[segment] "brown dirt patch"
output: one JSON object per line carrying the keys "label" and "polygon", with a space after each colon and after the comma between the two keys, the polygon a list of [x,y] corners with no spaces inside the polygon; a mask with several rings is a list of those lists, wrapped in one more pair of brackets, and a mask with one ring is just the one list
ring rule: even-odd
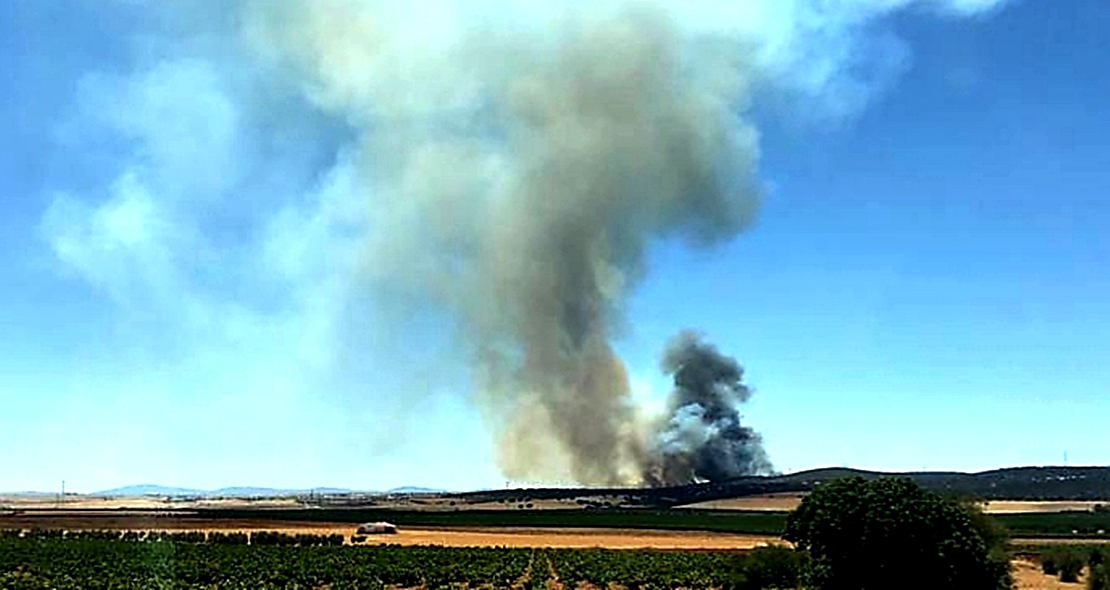
{"label": "brown dirt patch", "polygon": [[[679,531],[613,529],[478,527],[456,528],[418,527],[401,527],[397,534],[367,536],[366,544],[435,545],[459,547],[470,546],[493,547],[581,548],[596,547],[619,548],[698,549],[745,549],[781,542],[777,537]],[[74,511],[39,514],[30,513],[0,517],[0,528],[22,529],[177,531],[233,532],[276,531],[291,534],[301,533],[353,535],[357,525],[347,523],[273,521],[264,519],[220,520],[189,517],[180,514],[116,511],[105,513],[83,513]]]}
{"label": "brown dirt patch", "polygon": [[1107,503],[1099,501],[990,501],[985,503],[985,512],[1000,514],[1011,513],[1046,513],[1070,511],[1093,511],[1096,505]]}
{"label": "brown dirt patch", "polygon": [[803,496],[799,494],[770,494],[766,495],[706,501],[682,506],[686,508],[724,510],[767,511],[789,511],[795,509],[800,503]]}
{"label": "brown dirt patch", "polygon": [[1055,577],[1045,575],[1037,564],[1024,560],[1013,561],[1013,572],[1017,590],[1080,590],[1084,587],[1084,579],[1081,575],[1079,583],[1062,583]]}
{"label": "brown dirt patch", "polygon": [[664,549],[731,550],[748,549],[769,544],[782,543],[780,539],[772,537],[669,531],[647,531],[616,529],[477,529],[455,530],[426,528],[406,528],[397,534],[368,537],[367,543],[397,543],[405,545],[438,545],[458,547],[471,546],[493,547],[582,548],[602,547],[613,549],[634,549],[645,548]]}

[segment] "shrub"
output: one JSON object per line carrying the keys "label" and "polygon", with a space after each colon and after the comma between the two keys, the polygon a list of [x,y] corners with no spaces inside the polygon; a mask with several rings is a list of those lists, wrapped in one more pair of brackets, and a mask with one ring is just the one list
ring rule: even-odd
{"label": "shrub", "polygon": [[788,517],[784,538],[810,555],[802,570],[802,583],[814,590],[870,590],[903,589],[998,590],[1012,588],[1012,581],[1002,531],[974,506],[962,504],[923,490],[909,479],[887,478],[868,481],[862,478],[850,478],[819,485]]}
{"label": "shrub", "polygon": [[744,582],[737,586],[744,590],[780,589],[797,588],[799,585],[803,559],[803,555],[799,552],[789,548],[780,546],[759,547],[745,553],[741,560],[741,571]]}
{"label": "shrub", "polygon": [[[1058,547],[1046,551],[1041,557],[1042,571],[1047,575],[1059,577],[1062,582],[1075,583],[1078,579],[1078,575],[1091,558],[1091,553],[1080,548],[1072,547]],[[1099,552],[1095,548],[1094,553]]]}
{"label": "shrub", "polygon": [[1107,560],[1106,549],[1098,547],[1092,547],[1089,551],[1087,558],[1088,565],[1093,568],[1108,562],[1110,559]]}
{"label": "shrub", "polygon": [[245,533],[233,532],[235,533],[227,533],[213,532],[208,535],[208,543],[223,545],[244,545],[248,544],[248,535]]}
{"label": "shrub", "polygon": [[1070,555],[1059,564],[1059,578],[1061,582],[1070,583],[1076,583],[1084,565],[1083,561],[1078,556]]}
{"label": "shrub", "polygon": [[296,536],[290,535],[284,533],[272,531],[257,531],[250,534],[250,545],[257,545],[280,546],[289,546],[297,544],[298,540]]}
{"label": "shrub", "polygon": [[1092,567],[1087,582],[1087,590],[1110,590],[1110,564],[1103,563]]}
{"label": "shrub", "polygon": [[1041,558],[1041,563],[1042,571],[1045,575],[1056,576],[1059,574],[1059,567],[1056,556],[1051,554],[1047,554]]}

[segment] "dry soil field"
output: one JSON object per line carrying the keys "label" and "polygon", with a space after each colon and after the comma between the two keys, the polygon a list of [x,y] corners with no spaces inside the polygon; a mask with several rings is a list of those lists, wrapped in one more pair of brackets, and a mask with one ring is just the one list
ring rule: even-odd
{"label": "dry soil field", "polygon": [[[619,548],[698,549],[746,549],[779,541],[776,537],[702,532],[590,528],[545,528],[539,529],[496,527],[439,528],[433,527],[401,527],[397,534],[368,536],[367,542],[409,545],[482,546],[573,548],[603,547]],[[209,520],[169,514],[124,511],[105,513],[68,511],[45,514],[28,513],[0,517],[0,528],[38,528],[72,530],[203,531],[207,532],[276,531],[287,533],[340,534],[349,536],[355,532],[355,526],[347,523],[271,521],[262,519],[248,520]]]}

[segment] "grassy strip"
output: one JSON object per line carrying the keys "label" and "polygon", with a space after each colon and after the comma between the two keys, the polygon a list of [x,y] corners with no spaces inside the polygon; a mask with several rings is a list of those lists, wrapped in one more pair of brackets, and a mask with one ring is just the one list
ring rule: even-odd
{"label": "grassy strip", "polygon": [[[786,512],[718,510],[661,509],[551,510],[462,510],[445,512],[369,509],[303,509],[253,510],[202,510],[197,516],[204,518],[259,519],[360,523],[383,520],[403,526],[470,527],[519,527],[618,528],[702,531],[742,534],[780,535],[785,528]],[[1038,538],[1110,538],[1110,514],[1090,512],[1062,512],[1056,513],[1005,514],[994,517],[1015,536]]]}
{"label": "grassy strip", "polygon": [[1087,543],[1079,542],[1062,544],[1058,543],[1039,543],[1035,541],[1023,541],[1011,543],[1010,548],[1012,554],[1020,556],[1031,557],[1038,557],[1050,553],[1063,551],[1087,554],[1097,551],[1110,551],[1110,544],[1102,543]]}
{"label": "grassy strip", "polygon": [[402,526],[466,527],[607,528],[652,529],[720,532],[740,534],[779,535],[785,529],[786,512],[633,509],[583,510],[485,510],[441,512],[361,509],[295,509],[291,510],[203,510],[196,515],[201,518],[232,519],[257,519],[295,521],[343,522],[355,523],[386,521]]}
{"label": "grassy strip", "polygon": [[994,516],[998,521],[1010,530],[1014,536],[1053,538],[1057,537],[1104,538],[1110,538],[1110,513],[1102,512],[1077,512],[1006,514]]}

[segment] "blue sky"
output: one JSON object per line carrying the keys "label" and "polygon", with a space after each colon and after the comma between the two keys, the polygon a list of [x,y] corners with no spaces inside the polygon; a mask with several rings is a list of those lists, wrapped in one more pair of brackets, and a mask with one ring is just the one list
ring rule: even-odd
{"label": "blue sky", "polygon": [[[61,479],[80,492],[142,482],[199,487],[227,485],[384,487],[422,485],[460,489],[503,485],[483,421],[467,401],[466,373],[431,325],[385,347],[358,283],[364,210],[374,199],[359,193],[351,122],[245,56],[238,22],[197,5],[47,0],[6,4],[0,15],[0,292],[0,489],[53,489]],[[629,301],[628,328],[617,342],[640,400],[656,404],[668,387],[657,368],[660,346],[678,329],[694,326],[743,363],[756,394],[744,410],[747,422],[763,433],[773,463],[783,472],[835,464],[884,470],[939,469],[979,470],[1027,463],[1110,464],[1106,424],[1110,310],[1110,242],[1102,237],[1110,215],[1110,17],[1100,0],[1042,1],[858,2],[824,12],[800,1],[738,3],[753,10],[734,28],[765,46],[764,83],[754,92],[752,117],[761,131],[761,175],[771,188],[755,226],[725,245],[703,252],[665,241],[653,245],[650,272]],[[706,30],[723,4],[705,0],[682,10],[691,30]]]}

